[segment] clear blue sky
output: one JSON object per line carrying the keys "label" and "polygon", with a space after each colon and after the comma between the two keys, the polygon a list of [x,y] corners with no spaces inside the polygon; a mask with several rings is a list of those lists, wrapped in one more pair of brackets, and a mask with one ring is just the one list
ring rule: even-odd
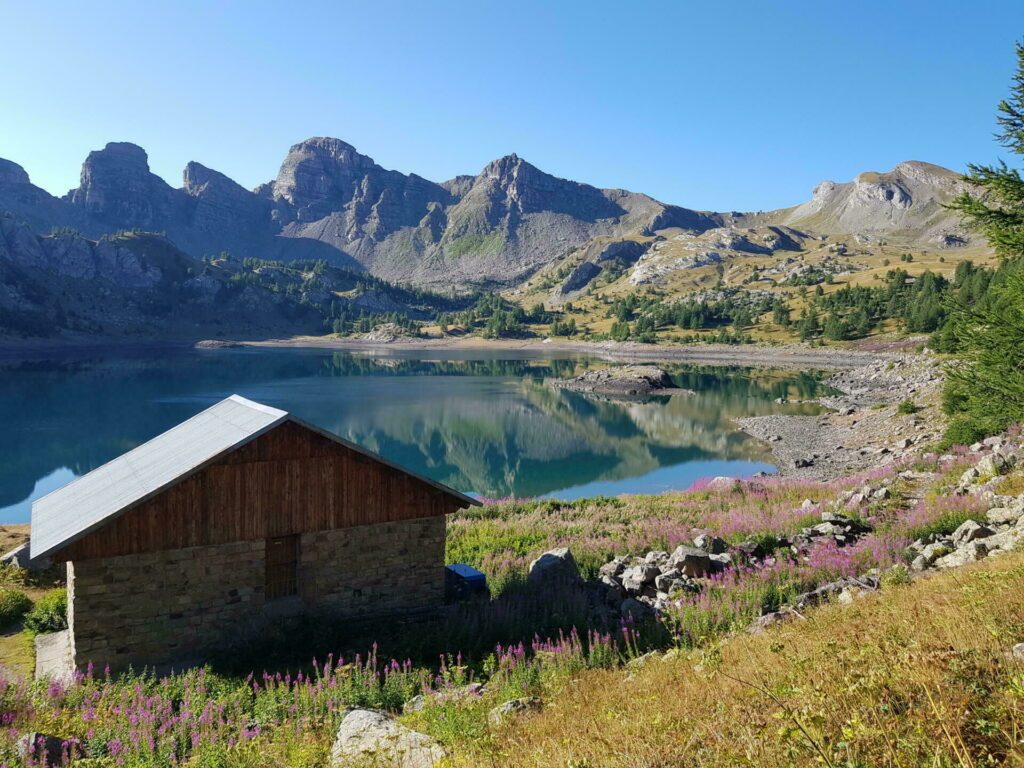
{"label": "clear blue sky", "polygon": [[22,163],[37,184],[60,195],[75,185],[86,152],[118,139],[145,146],[153,170],[178,187],[185,162],[197,160],[251,187],[273,177],[289,145],[312,135],[332,135],[346,140],[384,166],[438,180],[478,171],[490,160],[513,151],[550,173],[606,187],[625,187],[690,207],[755,210],[797,203],[822,179],[846,180],[862,170],[884,170],[905,159],[921,159],[956,168],[1006,155],[992,140],[995,103],[1006,94],[1014,65],[1013,42],[1024,35],[1024,3],[989,0],[735,0],[728,2],[564,1],[370,2],[60,2],[0,0],[4,44],[0,45],[0,156]]}

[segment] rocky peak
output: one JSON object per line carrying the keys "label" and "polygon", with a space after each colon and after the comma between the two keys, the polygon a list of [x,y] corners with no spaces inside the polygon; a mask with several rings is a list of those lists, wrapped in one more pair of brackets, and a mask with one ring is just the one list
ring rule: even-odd
{"label": "rocky peak", "polygon": [[215,170],[208,168],[197,162],[191,161],[186,166],[183,173],[183,191],[187,194],[194,197],[200,197],[214,191],[220,194],[229,194],[235,196],[250,197],[254,195],[225,175]]}
{"label": "rocky peak", "polygon": [[30,184],[30,179],[28,173],[19,165],[11,161],[0,158],[0,184],[10,185],[19,184]]}
{"label": "rocky peak", "polygon": [[238,184],[223,174],[192,160],[184,169],[182,192],[194,200],[194,206],[190,224],[197,229],[223,236],[233,232],[241,239],[269,227],[269,211],[271,203]]}
{"label": "rocky peak", "polygon": [[299,209],[308,209],[312,215],[325,214],[332,209],[340,208],[351,200],[356,186],[368,173],[383,171],[370,157],[359,154],[353,146],[338,139],[326,137],[314,137],[291,147],[271,188],[273,197],[284,200]]}
{"label": "rocky peak", "polygon": [[563,214],[589,221],[620,216],[625,211],[602,191],[592,186],[556,177],[542,171],[513,153],[495,160],[488,164],[477,177],[467,198],[486,198],[500,209],[502,215],[514,210],[517,214],[544,212]]}
{"label": "rocky peak", "polygon": [[149,170],[147,153],[140,146],[125,142],[111,142],[102,150],[90,152],[82,167],[79,187],[68,194],[67,199],[74,205],[84,209],[99,220],[122,228],[155,226],[162,223],[162,216],[172,204],[174,190]]}
{"label": "rocky peak", "polygon": [[780,222],[820,231],[839,234],[894,233],[913,240],[929,240],[952,233],[957,237],[960,230],[957,217],[944,207],[964,186],[958,173],[935,165],[918,161],[906,161],[885,172],[863,172],[847,183],[826,181],[816,186],[811,200],[786,212]]}

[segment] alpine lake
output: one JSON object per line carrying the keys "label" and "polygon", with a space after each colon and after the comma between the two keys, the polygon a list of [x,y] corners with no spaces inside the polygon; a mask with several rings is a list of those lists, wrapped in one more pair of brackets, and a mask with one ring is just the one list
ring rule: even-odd
{"label": "alpine lake", "polygon": [[31,502],[142,443],[234,392],[284,410],[423,475],[480,498],[552,497],[561,499],[685,489],[708,476],[744,476],[775,471],[767,446],[739,431],[733,420],[742,416],[822,412],[817,404],[776,402],[806,400],[827,391],[818,373],[685,364],[660,364],[680,387],[694,391],[686,395],[613,398],[554,388],[549,381],[616,364],[583,354],[461,350],[345,352],[319,349],[244,348],[211,350],[157,350],[129,353],[85,351],[49,358],[0,358],[0,523],[24,523],[30,520]]}

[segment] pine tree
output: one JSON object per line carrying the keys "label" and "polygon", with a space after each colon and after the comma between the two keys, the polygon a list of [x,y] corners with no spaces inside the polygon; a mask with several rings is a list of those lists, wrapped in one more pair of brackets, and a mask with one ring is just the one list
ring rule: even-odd
{"label": "pine tree", "polygon": [[[951,366],[944,396],[945,409],[954,415],[946,438],[948,442],[970,441],[1002,429],[1012,423],[1024,420],[1024,269],[1024,182],[1018,170],[1001,161],[996,165],[969,165],[965,179],[971,187],[954,201],[950,208],[960,211],[967,225],[985,236],[1003,261],[987,301],[969,305],[962,298],[955,308],[957,345],[963,352],[962,360]],[[1024,44],[1016,45],[1017,65],[1009,97],[998,104],[998,141],[1015,155],[1024,155]],[[958,283],[968,275],[958,272]]]}

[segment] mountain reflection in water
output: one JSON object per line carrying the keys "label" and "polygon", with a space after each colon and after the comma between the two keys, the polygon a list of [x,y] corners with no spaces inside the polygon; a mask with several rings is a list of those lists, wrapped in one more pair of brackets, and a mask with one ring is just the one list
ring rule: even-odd
{"label": "mountain reflection in water", "polygon": [[735,417],[782,412],[817,413],[816,405],[776,405],[775,398],[804,399],[820,392],[819,378],[814,374],[686,365],[665,366],[678,384],[696,394],[619,401],[551,388],[544,380],[571,376],[609,363],[581,356],[448,351],[376,355],[310,350],[247,349],[123,355],[97,354],[46,360],[0,360],[0,522],[27,521],[31,500],[142,443],[233,392],[284,409],[418,472],[467,492],[489,497],[550,495],[567,498],[587,493],[651,492],[688,486],[694,479],[711,474],[745,475],[772,469],[767,448],[734,428]]}

